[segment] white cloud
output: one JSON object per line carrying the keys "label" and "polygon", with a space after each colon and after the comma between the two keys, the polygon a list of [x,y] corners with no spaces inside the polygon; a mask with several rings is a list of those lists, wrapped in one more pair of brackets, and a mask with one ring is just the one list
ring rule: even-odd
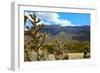
{"label": "white cloud", "polygon": [[68,26],[72,25],[70,21],[61,19],[60,20],[59,18],[58,23],[62,25],[60,26]]}
{"label": "white cloud", "polygon": [[[61,19],[58,13],[54,13],[44,12],[36,12],[36,15],[41,19],[41,23],[48,24],[46,25],[55,24],[63,26],[74,26],[74,24],[70,23],[72,22],[66,19]],[[32,12],[25,12],[25,15],[28,15],[34,13]]]}
{"label": "white cloud", "polygon": [[46,21],[40,20],[42,21],[38,23],[41,24],[43,24],[41,23],[48,25],[52,25],[48,22],[44,22]]}
{"label": "white cloud", "polygon": [[36,13],[39,18],[43,20],[44,20],[44,22],[49,24],[53,23],[56,24],[57,17],[58,19],[59,17],[60,16],[56,13],[52,13],[42,12],[38,12]]}
{"label": "white cloud", "polygon": [[47,20],[45,21],[49,22],[49,25],[51,21],[52,23],[57,24],[63,26],[73,26],[75,25],[70,22],[72,21],[70,21],[66,19],[67,20],[59,18],[60,17],[59,14],[55,13],[51,13],[43,12],[37,12],[37,16],[44,20]]}

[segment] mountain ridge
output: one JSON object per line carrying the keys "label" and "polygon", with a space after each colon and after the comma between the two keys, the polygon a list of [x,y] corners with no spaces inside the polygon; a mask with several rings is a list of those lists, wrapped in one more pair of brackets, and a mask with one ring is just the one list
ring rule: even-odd
{"label": "mountain ridge", "polygon": [[[58,34],[62,34],[60,33],[63,32],[64,37],[70,37],[74,40],[83,41],[90,41],[90,26],[66,26],[52,25],[45,25],[45,28],[42,29],[41,32],[47,32],[45,33],[52,35],[48,37],[55,36],[55,38],[58,36],[62,36]],[[70,34],[73,36],[68,36]]]}

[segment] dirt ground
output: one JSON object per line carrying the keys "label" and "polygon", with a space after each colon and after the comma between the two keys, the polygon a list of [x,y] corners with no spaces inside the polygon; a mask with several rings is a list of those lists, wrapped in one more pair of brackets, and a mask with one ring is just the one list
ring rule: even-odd
{"label": "dirt ground", "polygon": [[[84,57],[84,53],[68,53],[69,59],[83,59]],[[90,53],[87,54],[90,55]]]}

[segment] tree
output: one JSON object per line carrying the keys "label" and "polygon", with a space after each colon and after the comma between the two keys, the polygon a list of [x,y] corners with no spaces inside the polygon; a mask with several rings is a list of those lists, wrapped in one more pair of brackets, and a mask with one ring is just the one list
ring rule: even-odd
{"label": "tree", "polygon": [[[26,58],[28,59],[25,59],[27,60],[30,61],[30,59],[29,59],[29,54],[28,54],[29,52],[34,50],[37,53],[37,60],[40,60],[40,57],[41,56],[39,52],[42,47],[42,46],[44,43],[47,37],[47,34],[45,33],[40,32],[42,28],[44,28],[44,24],[42,23],[42,24],[39,24],[39,23],[41,20],[36,16],[35,12],[34,14],[29,15],[31,17],[31,19],[28,18],[28,17],[24,16],[25,17],[24,20],[26,22],[26,19],[29,19],[31,21],[32,24],[32,27],[31,28],[28,28],[28,31],[23,32],[25,33],[25,36],[28,36],[31,37],[29,39],[25,39],[26,42],[25,42],[25,45],[24,45],[25,47],[24,48],[25,48],[25,53],[27,57]],[[27,41],[26,40],[27,40]]]}

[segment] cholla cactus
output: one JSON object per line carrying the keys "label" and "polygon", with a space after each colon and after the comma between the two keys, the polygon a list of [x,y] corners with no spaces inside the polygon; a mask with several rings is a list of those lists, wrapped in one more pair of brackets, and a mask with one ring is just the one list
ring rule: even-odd
{"label": "cholla cactus", "polygon": [[57,40],[55,42],[55,49],[56,47],[55,56],[56,60],[59,60],[68,59],[68,55],[65,51],[66,47],[67,48],[66,44],[61,42]]}
{"label": "cholla cactus", "polygon": [[[25,31],[25,35],[30,36],[30,38],[25,40],[29,40],[25,42],[25,46],[26,46],[25,50],[26,54],[27,57],[26,57],[29,62],[30,60],[29,61],[28,51],[36,50],[35,51],[37,54],[37,60],[41,60],[39,58],[39,56],[41,56],[39,53],[39,49],[41,48],[45,41],[47,37],[47,34],[45,33],[40,32],[41,29],[44,28],[44,24],[42,23],[43,24],[39,24],[40,21],[42,21],[38,18],[37,17],[35,13],[32,15],[30,15],[31,19],[29,19],[31,22],[33,26],[29,29],[27,30],[29,31]],[[25,15],[25,20],[26,22],[26,18],[27,18]]]}

